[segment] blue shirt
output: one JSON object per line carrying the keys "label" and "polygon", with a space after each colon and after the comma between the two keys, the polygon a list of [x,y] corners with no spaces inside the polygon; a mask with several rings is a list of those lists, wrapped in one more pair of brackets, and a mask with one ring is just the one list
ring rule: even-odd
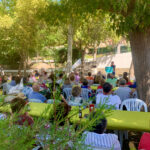
{"label": "blue shirt", "polygon": [[24,86],[24,89],[23,87],[22,93],[24,93],[24,94],[28,99],[29,95],[33,92],[33,89],[32,88],[28,86]]}
{"label": "blue shirt", "polygon": [[33,91],[29,96],[28,98],[31,99],[37,99],[43,101],[41,102],[45,102],[47,100],[46,97],[41,94],[37,92],[35,92]]}
{"label": "blue shirt", "polygon": [[11,86],[16,86],[16,84],[15,80],[12,80],[10,83]]}

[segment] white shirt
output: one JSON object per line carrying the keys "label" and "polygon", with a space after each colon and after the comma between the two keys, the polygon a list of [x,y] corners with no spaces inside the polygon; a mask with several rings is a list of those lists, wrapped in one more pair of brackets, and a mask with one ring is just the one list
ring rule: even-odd
{"label": "white shirt", "polygon": [[58,84],[62,84],[63,83],[63,79],[60,79],[55,82]]}
{"label": "white shirt", "polygon": [[100,134],[92,132],[85,132],[82,134],[86,137],[85,138],[84,144],[93,147],[93,149],[96,148],[104,148],[116,150],[121,150],[120,143],[119,143],[117,135],[113,134],[104,134],[106,133]]}
{"label": "white shirt", "polygon": [[113,93],[115,93],[120,97],[121,101],[125,101],[123,100],[130,98],[131,89],[128,87],[120,87]]}
{"label": "white shirt", "polygon": [[99,93],[96,97],[96,105],[101,104],[99,103],[104,104],[111,105],[115,106],[116,109],[119,109],[119,105],[121,104],[121,100],[120,100],[119,96],[115,95],[106,95]]}

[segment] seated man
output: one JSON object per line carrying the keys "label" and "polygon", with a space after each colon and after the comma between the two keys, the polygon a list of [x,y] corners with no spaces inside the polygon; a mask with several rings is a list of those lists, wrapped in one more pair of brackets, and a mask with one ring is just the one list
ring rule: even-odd
{"label": "seated man", "polygon": [[46,102],[47,98],[46,100],[46,97],[39,93],[40,89],[40,88],[39,84],[35,83],[34,85],[33,83],[32,89],[33,87],[33,92],[30,94],[28,98],[31,99],[37,99],[43,101],[41,102]]}
{"label": "seated man", "polygon": [[120,100],[119,96],[115,95],[112,95],[112,85],[111,84],[106,82],[105,84],[104,82],[103,89],[103,93],[99,93],[96,97],[96,102],[97,106],[99,104],[107,104],[109,106],[113,106],[116,108],[114,109],[119,109],[119,105],[121,104],[121,100]]}
{"label": "seated man", "polygon": [[83,84],[82,82],[81,88],[88,88],[89,86],[88,87],[88,83],[87,79],[83,79]]}
{"label": "seated man", "polygon": [[126,86],[126,80],[122,78],[122,79],[119,80],[119,87],[114,93],[120,97],[121,101],[125,101],[123,100],[130,98],[131,89],[130,88]]}
{"label": "seated man", "polygon": [[18,97],[14,98],[11,102],[11,106],[10,104],[13,115],[14,114],[16,113],[18,116],[17,122],[15,119],[15,124],[21,125],[25,125],[29,126],[33,125],[33,121],[32,116],[31,118],[28,114],[28,112],[24,112],[24,108],[26,105],[27,104],[25,100],[21,98]]}
{"label": "seated man", "polygon": [[104,133],[106,129],[107,124],[107,120],[105,119],[101,119],[99,123],[92,129],[94,130],[90,132],[88,131],[84,132],[83,135],[85,135],[85,139],[84,144],[89,146],[89,147],[93,149],[95,148],[99,149],[97,148],[104,148],[116,150],[121,150],[120,143],[119,143],[117,135],[113,134],[106,134]]}

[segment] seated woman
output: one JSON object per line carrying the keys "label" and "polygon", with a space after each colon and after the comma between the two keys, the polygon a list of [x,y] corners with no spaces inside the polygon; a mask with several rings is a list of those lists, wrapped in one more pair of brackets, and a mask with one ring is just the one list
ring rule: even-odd
{"label": "seated woman", "polygon": [[[56,107],[56,112],[54,112],[54,114],[52,118],[50,116],[50,120],[54,121],[55,119],[55,121],[60,123],[58,124],[61,126],[63,126],[67,120],[66,119],[67,116],[71,110],[71,106],[70,106],[62,95],[61,96],[62,100],[61,103],[59,103]],[[56,117],[56,118],[53,117],[57,116]]]}
{"label": "seated woman", "polygon": [[119,143],[117,135],[113,134],[106,134],[104,133],[106,129],[107,124],[107,120],[104,118],[105,119],[101,119],[98,124],[94,127],[92,131],[86,131],[82,134],[86,137],[85,138],[84,144],[89,146],[90,148],[95,149],[93,148],[97,149],[100,148],[104,148],[116,150],[121,150],[120,143]]}
{"label": "seated woman", "polygon": [[71,105],[79,104],[82,103],[81,92],[81,87],[77,86],[75,86],[74,88],[73,86],[72,93],[71,101],[68,103]]}
{"label": "seated woman", "polygon": [[131,86],[129,85],[133,85],[132,84],[129,79],[128,77],[128,73],[126,72],[124,72],[123,75],[123,77],[126,81],[126,85]]}
{"label": "seated woman", "polygon": [[12,113],[13,115],[16,114],[18,118],[17,119],[16,121],[15,119],[15,124],[21,125],[32,126],[34,122],[32,118],[32,116],[31,118],[28,114],[28,112],[23,112],[25,111],[24,109],[27,103],[26,102],[24,99],[17,97],[18,98],[14,98],[11,102],[10,106],[11,106]]}
{"label": "seated woman", "polygon": [[69,78],[66,78],[62,87],[62,89],[67,88],[72,88],[71,82],[70,82]]}

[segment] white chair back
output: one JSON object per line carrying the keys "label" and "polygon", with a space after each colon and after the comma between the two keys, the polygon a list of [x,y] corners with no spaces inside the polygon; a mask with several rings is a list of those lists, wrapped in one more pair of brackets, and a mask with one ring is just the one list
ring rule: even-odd
{"label": "white chair back", "polygon": [[86,88],[82,88],[81,95],[82,99],[87,101],[89,98],[89,93],[91,93],[91,90],[90,90]]}
{"label": "white chair back", "polygon": [[67,101],[69,101],[72,94],[72,88],[64,88],[63,90],[63,94],[67,95],[66,96]]}
{"label": "white chair back", "polygon": [[29,99],[29,102],[42,103],[43,103],[41,100],[37,99]]}
{"label": "white chair back", "polygon": [[103,89],[97,89],[96,94],[103,93]]}
{"label": "white chair back", "polygon": [[127,99],[123,101],[121,105],[121,108],[119,109],[123,110],[124,105],[125,106],[128,112],[129,111],[136,111],[140,112],[142,107],[144,107],[146,113],[147,111],[147,106],[145,102],[139,99]]}

